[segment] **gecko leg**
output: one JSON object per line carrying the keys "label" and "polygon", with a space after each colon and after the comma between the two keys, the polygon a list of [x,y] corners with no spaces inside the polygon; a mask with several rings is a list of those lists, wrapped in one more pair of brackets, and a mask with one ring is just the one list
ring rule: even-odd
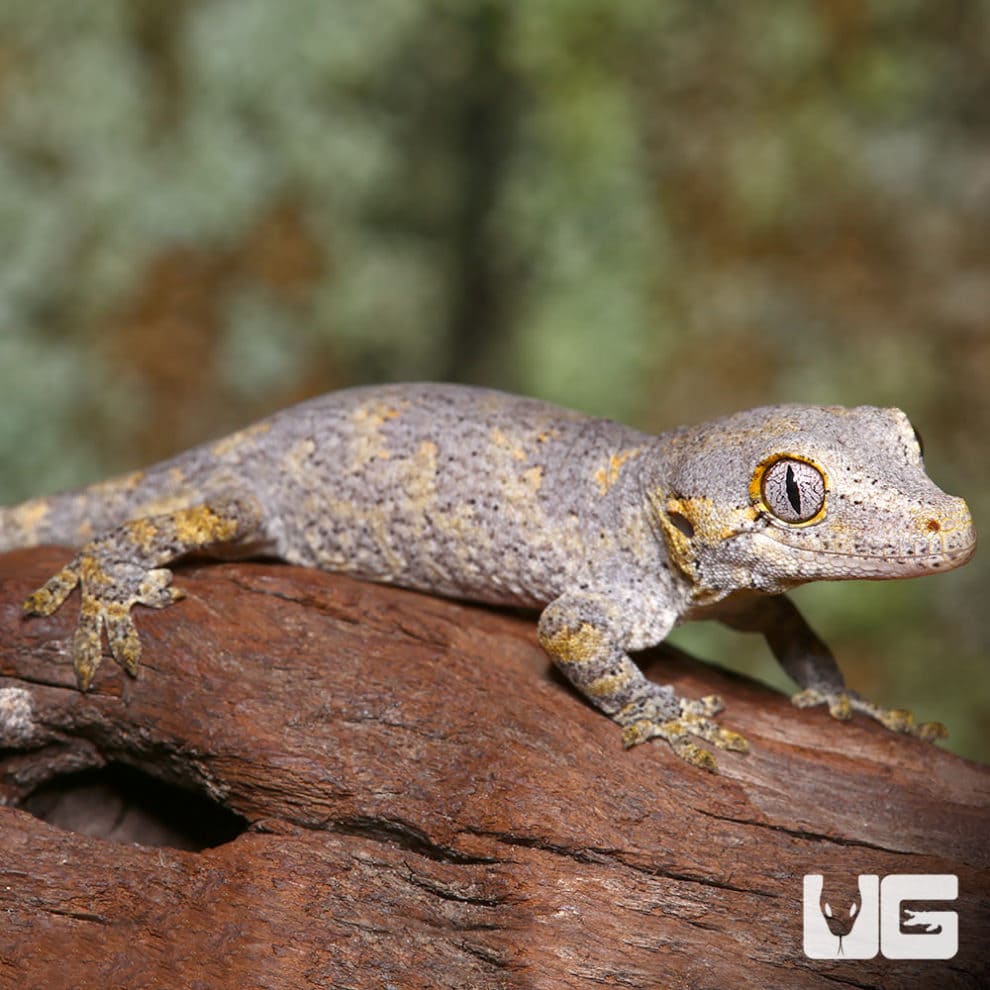
{"label": "gecko leg", "polygon": [[655,684],[647,679],[609,631],[618,626],[609,601],[593,595],[563,595],[547,606],[541,614],[538,631],[541,643],[558,668],[581,693],[623,728],[623,743],[628,748],[652,738],[663,738],[678,756],[693,765],[714,771],[717,764],[712,753],[695,743],[691,737],[698,737],[720,748],[746,752],[748,745],[743,736],[719,726],[711,717],[723,709],[722,701],[714,696],[693,700],[678,697],[672,686]]}
{"label": "gecko leg", "polygon": [[86,691],[101,661],[102,634],[105,627],[112,656],[130,675],[137,675],[142,646],[130,612],[135,604],[161,609],[182,597],[182,592],[171,586],[172,572],[163,565],[190,552],[206,550],[221,544],[257,542],[263,538],[261,508],[253,498],[239,497],[205,502],[170,513],[134,519],[120,525],[82,547],[77,556],[24,602],[23,611],[26,616],[52,615],[79,584],[82,601],[73,644],[73,663],[79,688]]}
{"label": "gecko leg", "polygon": [[839,720],[849,720],[854,712],[861,712],[893,731],[916,736],[929,741],[945,737],[948,730],[939,722],[917,723],[909,710],[883,708],[869,701],[846,687],[843,676],[830,650],[813,631],[792,601],[784,595],[747,598],[719,606],[718,618],[727,625],[740,631],[758,632],[764,635],[772,652],[785,671],[802,689],[790,698],[795,707],[805,708],[825,704],[831,716]]}

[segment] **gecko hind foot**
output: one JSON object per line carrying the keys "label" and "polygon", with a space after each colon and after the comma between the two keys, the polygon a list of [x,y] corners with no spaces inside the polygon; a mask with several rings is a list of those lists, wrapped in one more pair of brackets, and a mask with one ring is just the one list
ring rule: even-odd
{"label": "gecko hind foot", "polygon": [[661,738],[669,744],[676,755],[692,765],[714,772],[717,768],[715,757],[711,752],[692,741],[691,736],[699,737],[719,748],[741,752],[748,752],[748,742],[743,736],[716,723],[711,717],[723,710],[724,705],[718,696],[707,696],[697,700],[681,698],[675,700],[680,713],[671,716],[670,709],[653,713],[643,710],[635,712],[628,720],[623,719],[623,745],[629,748],[652,738]]}
{"label": "gecko hind foot", "polygon": [[879,706],[851,691],[829,693],[813,689],[805,689],[792,696],[791,701],[796,707],[805,708],[826,704],[831,716],[842,721],[849,720],[854,712],[859,712],[879,722],[889,730],[914,736],[927,741],[933,741],[946,738],[948,734],[946,727],[940,722],[917,723],[911,711],[900,709],[890,709]]}
{"label": "gecko hind foot", "polygon": [[161,609],[181,598],[183,593],[171,587],[172,572],[159,564],[224,544],[259,545],[265,541],[261,506],[252,496],[236,494],[214,498],[167,513],[130,519],[84,546],[72,561],[23,603],[26,615],[50,615],[61,606],[76,585],[80,586],[82,601],[73,647],[73,663],[80,689],[86,690],[102,660],[102,630],[106,629],[111,655],[129,674],[136,675],[141,654],[141,642],[130,613],[134,604]]}
{"label": "gecko hind foot", "polygon": [[163,608],[182,597],[184,593],[170,586],[172,575],[167,568],[146,568],[134,563],[111,559],[95,547],[79,552],[77,557],[25,600],[23,610],[24,616],[48,616],[58,610],[77,585],[81,588],[82,601],[72,649],[73,665],[80,690],[87,690],[102,659],[102,635],[105,627],[112,657],[130,674],[136,676],[141,654],[141,642],[130,611],[136,603],[154,608]]}

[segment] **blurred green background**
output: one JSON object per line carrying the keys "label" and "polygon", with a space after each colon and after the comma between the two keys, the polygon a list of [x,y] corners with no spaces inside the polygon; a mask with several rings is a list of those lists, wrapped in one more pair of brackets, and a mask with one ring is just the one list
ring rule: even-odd
{"label": "blurred green background", "polygon": [[[471,381],[533,394],[656,430],[761,403],[796,401],[903,406],[926,437],[928,470],[943,487],[968,499],[984,532],[990,519],[987,437],[990,433],[990,11],[986,2],[899,0],[749,0],[544,0],[533,2],[346,0],[4,0],[0,5],[0,503],[84,482],[165,456],[313,394],[359,382],[420,378]],[[980,556],[955,573],[908,582],[808,586],[795,595],[862,692],[950,724],[952,749],[990,760],[988,555]],[[761,641],[699,623],[677,632],[675,642],[784,686]]]}

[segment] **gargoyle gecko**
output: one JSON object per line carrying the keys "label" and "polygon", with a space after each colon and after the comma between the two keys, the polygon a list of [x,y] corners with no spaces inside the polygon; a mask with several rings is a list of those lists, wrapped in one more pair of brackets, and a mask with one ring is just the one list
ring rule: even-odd
{"label": "gargoyle gecko", "polygon": [[224,556],[265,553],[298,564],[475,601],[539,607],[539,641],[573,686],[621,726],[627,747],[660,736],[687,762],[713,770],[716,761],[692,736],[727,749],[745,750],[746,740],[711,719],[723,707],[716,696],[691,701],[645,678],[628,654],[660,642],[679,622],[714,617],[736,629],[762,632],[780,663],[802,690],[792,699],[801,707],[824,703],[837,719],[861,711],[894,730],[932,739],[945,733],[938,723],[916,724],[909,712],[879,708],[848,690],[831,654],[783,592],[807,581],[920,576],[964,564],[975,550],[975,536],[967,504],[937,489],[924,471],[919,442],[906,416],[896,409],[778,404],[655,436],[538,401],[475,387],[429,384],[404,384],[343,390],[289,408],[225,439],[194,448],[164,463],[87,488],[0,509],[0,549],[61,542],[80,548],[77,556],[24,603],[26,615],[51,615],[78,584],[83,598],[72,652],[79,686],[85,691],[100,663],[104,627],[114,659],[135,675],[142,648],[130,612],[135,603],[160,609],[181,597],[166,565],[187,553],[222,549]]}

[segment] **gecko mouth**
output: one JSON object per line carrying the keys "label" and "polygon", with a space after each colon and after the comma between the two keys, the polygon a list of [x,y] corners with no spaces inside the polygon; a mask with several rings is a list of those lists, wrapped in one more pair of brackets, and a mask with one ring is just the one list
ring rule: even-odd
{"label": "gecko mouth", "polygon": [[765,532],[757,535],[779,546],[785,546],[803,561],[819,563],[823,577],[827,580],[832,569],[827,562],[834,561],[835,578],[877,578],[922,576],[955,569],[971,560],[976,548],[976,535],[971,535],[969,541],[961,546],[933,550],[928,547],[894,547],[875,552],[850,550],[834,547],[802,547]]}

